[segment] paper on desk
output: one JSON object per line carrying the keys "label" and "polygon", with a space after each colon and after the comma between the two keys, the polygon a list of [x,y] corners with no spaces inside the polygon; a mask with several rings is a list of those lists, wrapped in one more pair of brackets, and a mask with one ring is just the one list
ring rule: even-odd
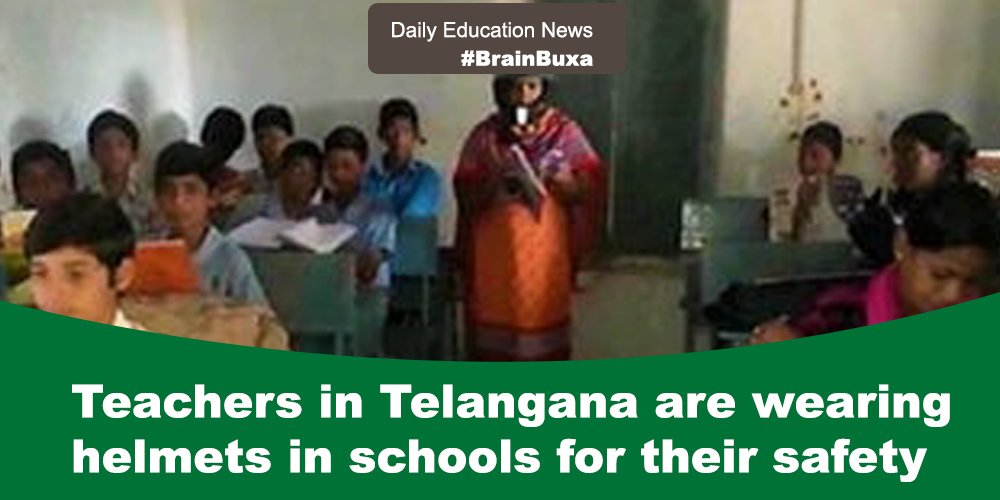
{"label": "paper on desk", "polygon": [[330,224],[319,224],[317,220],[313,218],[295,225],[282,231],[278,236],[279,239],[292,245],[315,253],[324,254],[334,252],[344,245],[357,233],[357,229],[351,225],[342,223]]}
{"label": "paper on desk", "polygon": [[295,225],[295,221],[283,221],[259,217],[234,229],[229,235],[238,245],[254,248],[269,249],[280,249],[283,245],[283,241],[279,238],[279,234]]}

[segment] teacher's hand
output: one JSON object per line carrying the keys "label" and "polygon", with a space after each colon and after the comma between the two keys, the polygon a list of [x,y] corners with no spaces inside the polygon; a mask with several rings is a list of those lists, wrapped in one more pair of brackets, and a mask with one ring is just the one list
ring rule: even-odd
{"label": "teacher's hand", "polygon": [[569,169],[561,168],[548,178],[550,188],[555,196],[561,201],[565,203],[574,203],[581,200],[583,193],[580,183],[575,175]]}

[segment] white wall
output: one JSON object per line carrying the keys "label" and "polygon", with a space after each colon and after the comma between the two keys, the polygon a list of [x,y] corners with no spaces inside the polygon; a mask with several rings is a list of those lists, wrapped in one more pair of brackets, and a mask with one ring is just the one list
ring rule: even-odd
{"label": "white wall", "polygon": [[[883,179],[881,149],[895,124],[907,113],[935,107],[947,111],[966,124],[980,145],[1000,145],[1000,67],[997,63],[997,50],[1000,46],[1000,21],[995,2],[988,0],[836,0],[804,0],[803,74],[806,80],[816,79],[824,98],[810,110],[839,123],[848,135],[865,141],[847,148],[844,169],[872,183]],[[791,113],[778,106],[781,97],[791,82],[793,13],[795,0],[730,1],[723,120],[723,151],[714,176],[719,194],[764,194],[794,170],[794,145],[789,140],[789,132],[794,129]]]}
{"label": "white wall", "polygon": [[74,159],[79,165],[87,160],[85,126],[97,111],[109,106],[127,110],[147,129],[147,150],[152,150],[178,133],[177,125],[190,114],[190,90],[186,64],[185,22],[181,2],[174,0],[88,0],[81,2],[58,0],[4,0],[0,5],[0,155],[2,159],[4,188],[0,189],[0,208],[10,202],[8,167],[13,148],[23,141],[47,137],[70,149]]}

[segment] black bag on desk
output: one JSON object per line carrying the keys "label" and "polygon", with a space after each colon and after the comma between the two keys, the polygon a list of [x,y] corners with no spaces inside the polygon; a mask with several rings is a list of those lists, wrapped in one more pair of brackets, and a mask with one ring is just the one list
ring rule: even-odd
{"label": "black bag on desk", "polygon": [[818,294],[832,287],[867,280],[867,276],[851,277],[789,279],[778,282],[758,285],[751,285],[739,283],[727,287],[720,295],[717,301],[707,306],[704,311],[705,318],[718,331],[749,332],[758,325],[784,315],[796,316],[804,312],[810,305]]}

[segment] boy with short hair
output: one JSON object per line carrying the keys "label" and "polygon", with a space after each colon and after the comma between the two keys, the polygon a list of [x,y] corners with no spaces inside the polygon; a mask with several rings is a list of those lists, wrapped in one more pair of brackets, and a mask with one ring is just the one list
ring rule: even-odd
{"label": "boy with short hair", "polygon": [[292,140],[295,134],[295,127],[291,113],[287,108],[272,104],[267,104],[256,110],[251,119],[251,125],[255,146],[260,162],[259,168],[250,173],[251,190],[255,193],[265,193],[271,189],[281,163],[281,155],[284,149]]}
{"label": "boy with short hair", "polygon": [[244,199],[227,221],[226,227],[233,228],[259,217],[281,221],[300,221],[316,215],[318,207],[318,195],[321,185],[323,154],[317,145],[307,140],[297,140],[286,147],[283,152],[281,166],[277,174],[275,188],[267,194],[256,194]]}
{"label": "boy with short hair", "polygon": [[356,354],[363,356],[379,356],[383,354],[382,330],[384,326],[390,285],[389,258],[395,250],[396,221],[391,210],[370,199],[362,192],[362,180],[368,155],[368,143],[363,133],[354,127],[343,126],[335,129],[327,136],[324,142],[327,189],[324,198],[324,205],[319,209],[317,217],[321,223],[346,223],[356,227],[358,232],[351,244],[357,255],[356,269],[359,286],[359,313],[362,317],[359,343]]}
{"label": "boy with short hair", "polygon": [[201,145],[210,159],[216,178],[215,196],[216,204],[211,220],[220,226],[224,226],[251,189],[249,175],[243,173],[229,164],[235,154],[242,146],[246,138],[246,124],[240,112],[225,106],[220,106],[213,109],[207,116],[203,124],[200,134]]}
{"label": "boy with short hair", "polygon": [[43,209],[65,200],[76,191],[76,175],[68,152],[53,143],[46,141],[32,141],[21,146],[14,152],[12,164],[12,177],[15,199],[18,207],[26,209]]}
{"label": "boy with short hair", "polygon": [[848,241],[848,223],[863,207],[864,190],[861,181],[854,177],[837,173],[843,155],[844,139],[840,127],[830,122],[822,121],[809,126],[803,131],[799,143],[797,177],[792,185],[778,190],[773,194],[771,220],[774,238],[801,242]]}
{"label": "boy with short hair", "polygon": [[406,98],[394,98],[385,102],[380,109],[378,134],[385,146],[385,152],[373,161],[364,178],[364,191],[366,195],[391,207],[397,217],[424,218],[434,217],[438,214],[441,183],[440,176],[432,165],[414,157],[416,148],[427,141],[422,134],[416,107]]}
{"label": "boy with short hair", "polygon": [[321,186],[324,157],[321,148],[310,140],[298,140],[288,145],[283,152],[281,165],[277,178],[276,188],[272,198],[269,216],[273,218],[300,220],[315,214]]}
{"label": "boy with short hair", "polygon": [[211,160],[202,148],[193,144],[181,141],[167,146],[157,158],[154,179],[157,205],[167,224],[169,237],[182,239],[193,254],[199,271],[201,290],[205,292],[248,303],[267,304],[267,299],[247,255],[238,245],[216,229],[210,222],[210,215],[215,202],[212,193],[215,181]]}
{"label": "boy with short hair", "polygon": [[98,114],[90,123],[87,130],[87,139],[90,154],[97,170],[97,181],[90,187],[96,192],[116,202],[129,219],[138,235],[145,235],[154,230],[151,209],[151,200],[141,172],[137,163],[140,145],[140,134],[137,126],[132,120],[123,114],[113,110],[105,110]]}
{"label": "boy with short hair", "polygon": [[141,326],[128,319],[119,307],[119,297],[130,285],[134,276],[133,254],[135,246],[135,235],[130,223],[117,204],[94,194],[80,193],[41,210],[28,229],[25,246],[26,254],[30,262],[31,278],[30,282],[35,305],[43,311],[126,328],[144,330]]}

